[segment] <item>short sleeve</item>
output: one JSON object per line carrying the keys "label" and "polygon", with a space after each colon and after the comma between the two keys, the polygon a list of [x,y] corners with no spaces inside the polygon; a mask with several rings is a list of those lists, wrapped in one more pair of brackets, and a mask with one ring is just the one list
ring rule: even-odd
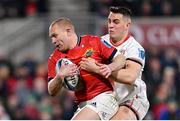
{"label": "short sleeve", "polygon": [[117,53],[117,49],[112,46],[107,42],[103,39],[102,38],[100,39],[99,37],[99,47],[102,57],[110,61],[114,58]]}
{"label": "short sleeve", "polygon": [[126,52],[127,56],[126,54],[127,61],[128,59],[131,60],[136,61],[137,62],[143,66],[144,68],[145,58],[145,50],[141,47],[140,47],[133,45],[134,46],[130,46],[127,50],[127,54]]}

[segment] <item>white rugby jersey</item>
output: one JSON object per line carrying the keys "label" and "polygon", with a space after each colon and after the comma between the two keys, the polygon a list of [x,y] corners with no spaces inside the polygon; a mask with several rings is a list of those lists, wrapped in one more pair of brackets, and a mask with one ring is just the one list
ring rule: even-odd
{"label": "white rugby jersey", "polygon": [[133,85],[124,84],[116,82],[115,81],[114,89],[116,92],[118,96],[117,97],[119,104],[123,102],[133,98],[136,95],[141,98],[147,99],[146,89],[146,85],[142,79],[141,80],[142,73],[145,63],[145,51],[143,47],[133,38],[135,37],[129,36],[128,37],[123,43],[118,46],[114,46],[111,42],[109,35],[110,34],[108,34],[101,37],[102,39],[103,40],[107,42],[116,48],[121,53],[126,57],[126,60],[130,59],[131,60],[135,61],[141,64],[142,66],[141,71],[138,76]]}

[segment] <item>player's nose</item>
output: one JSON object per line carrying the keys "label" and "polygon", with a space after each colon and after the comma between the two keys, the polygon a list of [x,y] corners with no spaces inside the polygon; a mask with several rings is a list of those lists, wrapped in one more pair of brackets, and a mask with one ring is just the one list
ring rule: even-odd
{"label": "player's nose", "polygon": [[108,28],[113,28],[114,27],[112,22],[108,23]]}

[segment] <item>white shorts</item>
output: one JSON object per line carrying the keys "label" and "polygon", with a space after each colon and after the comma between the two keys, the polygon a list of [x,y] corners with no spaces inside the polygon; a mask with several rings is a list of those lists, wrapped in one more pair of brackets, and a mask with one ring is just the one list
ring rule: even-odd
{"label": "white shorts", "polygon": [[74,116],[74,117],[82,110],[87,107],[89,108],[98,114],[101,120],[107,120],[111,119],[114,114],[118,111],[119,106],[117,101],[115,97],[115,94],[112,92],[106,92],[102,93],[90,100],[83,102],[82,102],[77,106],[79,107],[76,112]]}
{"label": "white shorts", "polygon": [[127,106],[128,107],[135,113],[138,120],[142,120],[144,118],[148,111],[149,107],[149,102],[145,97],[144,99],[139,97],[136,95],[135,95],[133,99],[128,100],[118,105],[123,106]]}
{"label": "white shorts", "polygon": [[130,108],[136,115],[138,119],[142,120],[144,118],[148,111],[149,107],[149,102],[147,98],[146,89],[146,84],[140,79],[136,79],[135,83],[133,85],[129,85],[115,82],[115,88],[114,88],[116,92],[116,97],[118,101],[119,105],[124,105]]}

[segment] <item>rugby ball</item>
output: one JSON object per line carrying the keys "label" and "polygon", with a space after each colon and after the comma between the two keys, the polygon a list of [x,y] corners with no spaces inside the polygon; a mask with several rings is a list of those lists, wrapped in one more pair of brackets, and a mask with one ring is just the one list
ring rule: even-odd
{"label": "rugby ball", "polygon": [[[75,91],[79,90],[80,82],[80,73],[78,69],[78,74],[77,75],[69,76],[64,78],[64,86],[68,89],[74,91]],[[62,58],[58,60],[56,64],[56,73],[59,73],[61,65],[64,61],[65,65],[74,64],[72,61],[66,58]]]}

